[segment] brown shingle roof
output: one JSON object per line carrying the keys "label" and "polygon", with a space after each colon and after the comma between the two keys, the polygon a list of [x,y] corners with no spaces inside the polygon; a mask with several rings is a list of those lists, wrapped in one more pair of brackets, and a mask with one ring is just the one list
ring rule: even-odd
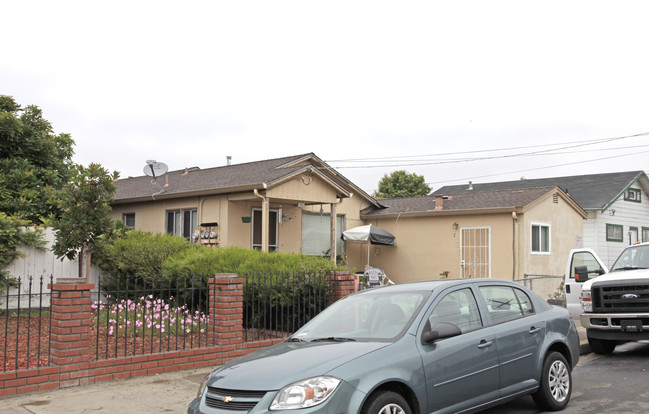
{"label": "brown shingle roof", "polygon": [[[557,187],[539,187],[537,188],[527,188],[511,190],[484,191],[475,193],[469,192],[447,196],[443,196],[443,211],[452,211],[509,208],[523,208]],[[433,212],[436,206],[435,196],[430,196],[404,198],[382,199],[378,201],[387,208],[381,209],[370,207],[362,211],[363,216],[381,216],[393,214]]]}
{"label": "brown shingle roof", "polygon": [[[205,169],[199,169],[195,168],[172,171],[157,179],[157,183],[165,190],[164,195],[157,195],[156,198],[168,198],[198,195],[233,193],[240,191],[250,191],[255,188],[260,189],[279,183],[308,166],[328,176],[331,180],[339,185],[351,188],[372,202],[377,203],[374,199],[341,175],[331,169],[313,153],[298,155],[259,161]],[[121,179],[116,182],[115,204],[150,200],[152,195],[159,192],[159,188],[153,184],[151,177],[144,176]]]}

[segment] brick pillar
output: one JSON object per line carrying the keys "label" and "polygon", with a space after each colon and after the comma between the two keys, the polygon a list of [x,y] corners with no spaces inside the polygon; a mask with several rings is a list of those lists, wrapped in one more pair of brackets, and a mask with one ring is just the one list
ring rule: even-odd
{"label": "brick pillar", "polygon": [[216,274],[214,278],[210,278],[208,282],[209,292],[209,303],[210,323],[214,325],[210,327],[208,338],[209,342],[213,345],[232,345],[244,342],[242,336],[243,330],[242,326],[243,318],[243,287],[245,279],[240,277],[236,274]]}
{"label": "brick pillar", "polygon": [[[64,279],[58,278],[54,284],[48,286],[51,290],[51,362],[56,365],[70,365],[88,362],[90,357],[91,294],[94,284],[84,283],[79,283],[79,279]],[[76,383],[70,383],[65,385],[80,385],[76,379]]]}
{"label": "brick pillar", "polygon": [[329,276],[330,282],[332,286],[333,293],[329,304],[333,303],[338,300],[358,290],[358,285],[356,276],[347,272],[333,272],[335,273]]}

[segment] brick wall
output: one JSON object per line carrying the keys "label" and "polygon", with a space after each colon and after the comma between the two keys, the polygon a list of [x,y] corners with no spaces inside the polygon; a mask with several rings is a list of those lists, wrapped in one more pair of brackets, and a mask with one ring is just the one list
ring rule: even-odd
{"label": "brick wall", "polygon": [[[208,347],[118,358],[90,362],[89,332],[91,323],[91,292],[93,284],[78,283],[78,279],[57,279],[57,282],[48,287],[52,290],[51,321],[51,366],[0,373],[0,397],[67,387],[79,386],[100,382],[195,368],[216,366],[240,356],[283,341],[280,339],[244,342],[242,336],[243,292],[244,279],[234,274],[221,274],[209,280],[209,311],[213,316],[212,320],[216,325],[208,335]],[[346,273],[337,273],[330,278],[334,292],[332,302],[359,289],[354,276]]]}

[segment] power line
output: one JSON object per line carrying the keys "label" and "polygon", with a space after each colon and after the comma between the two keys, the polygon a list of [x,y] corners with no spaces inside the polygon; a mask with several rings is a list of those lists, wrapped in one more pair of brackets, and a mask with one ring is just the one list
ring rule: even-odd
{"label": "power line", "polygon": [[[649,131],[643,133],[619,137],[577,141],[560,144],[560,143],[492,149],[488,149],[469,151],[422,155],[414,155],[394,157],[385,157],[363,158],[340,160],[327,160],[326,163],[347,162],[366,162],[368,163],[386,161],[390,160],[396,162],[402,162],[398,164],[388,164],[357,166],[342,166],[334,168],[386,168],[391,167],[414,166],[468,162],[535,155],[553,155],[562,154],[555,151],[605,143],[649,135]],[[547,149],[539,151],[483,157],[451,159],[441,159],[437,158],[432,160],[420,159],[426,157],[441,157],[451,155],[460,155],[504,151],[549,147],[553,147],[558,145],[564,145],[563,147]],[[624,149],[630,147],[619,147],[599,150],[607,150]],[[408,158],[421,158],[416,160],[405,160]]]}
{"label": "power line", "polygon": [[521,170],[477,176],[448,180],[426,183],[429,184],[436,184],[452,182],[459,181],[464,181],[495,176],[513,174],[517,174],[522,172],[526,172],[566,166],[570,166],[580,164],[605,160],[641,154],[645,153],[649,153],[649,149],[648,151],[636,152],[620,155],[613,156],[581,161],[577,161],[568,163],[540,167]]}

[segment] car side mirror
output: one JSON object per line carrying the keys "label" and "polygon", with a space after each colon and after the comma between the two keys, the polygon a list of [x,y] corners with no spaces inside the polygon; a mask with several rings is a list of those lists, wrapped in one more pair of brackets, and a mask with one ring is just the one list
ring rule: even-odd
{"label": "car side mirror", "polygon": [[441,322],[435,325],[432,329],[424,332],[422,336],[422,343],[427,344],[431,344],[435,341],[460,335],[462,333],[459,327],[453,324]]}
{"label": "car side mirror", "polygon": [[575,269],[575,281],[578,282],[585,282],[589,279],[588,274],[588,269],[586,265],[582,265],[584,266],[576,266]]}

